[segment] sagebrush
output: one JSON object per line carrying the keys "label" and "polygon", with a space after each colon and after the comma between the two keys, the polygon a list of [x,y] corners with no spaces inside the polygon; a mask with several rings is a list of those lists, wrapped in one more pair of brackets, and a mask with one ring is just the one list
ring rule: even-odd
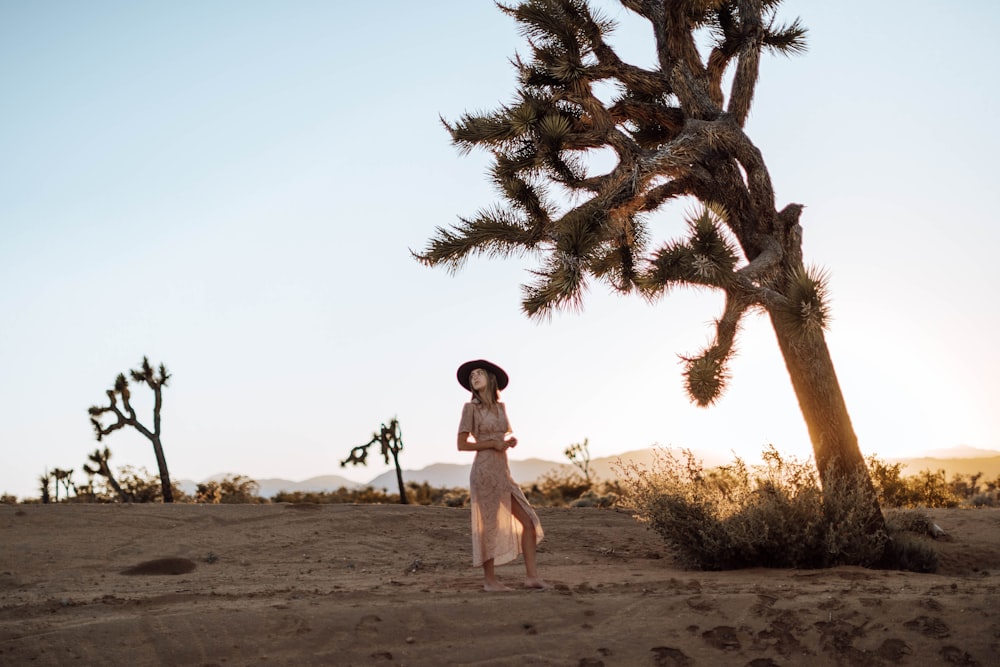
{"label": "sagebrush", "polygon": [[658,449],[653,466],[621,465],[623,502],[634,509],[637,516],[663,537],[669,549],[683,566],[705,570],[717,570],[753,567],[817,568],[844,565],[899,567],[905,561],[911,569],[927,571],[929,558],[895,539],[889,530],[865,531],[871,501],[859,481],[848,476],[831,480],[822,488],[814,465],[782,457],[772,445],[763,452],[763,464],[750,467],[737,457],[733,464],[708,471],[688,450],[678,454]]}

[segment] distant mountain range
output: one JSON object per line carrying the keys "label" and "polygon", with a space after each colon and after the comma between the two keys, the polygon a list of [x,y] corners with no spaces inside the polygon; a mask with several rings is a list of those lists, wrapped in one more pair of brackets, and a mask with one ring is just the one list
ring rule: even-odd
{"label": "distant mountain range", "polygon": [[[902,463],[904,475],[911,475],[923,470],[944,470],[946,475],[982,473],[985,479],[991,480],[1000,477],[1000,451],[961,446],[953,448],[922,452],[920,457],[884,459],[889,463]],[[277,478],[259,479],[259,496],[270,498],[281,492],[329,492],[344,488],[351,489],[369,487],[391,491],[397,491],[396,473],[391,470],[377,476],[367,483],[358,483],[337,475],[324,475],[298,481]],[[404,482],[427,483],[434,487],[467,488],[471,464],[457,464],[437,463],[418,470],[403,470]],[[571,464],[540,459],[510,460],[511,475],[521,484],[531,483],[549,474],[564,475],[576,470]],[[625,464],[648,465],[654,460],[655,450],[651,448],[627,452],[617,456],[592,459],[590,463],[591,474],[598,479],[613,479],[618,476],[617,466],[620,462]],[[713,452],[693,452],[707,469],[733,461],[731,453],[724,456]],[[198,483],[190,480],[181,480],[177,483],[185,493],[194,494]],[[222,480],[227,474],[219,474],[202,481]]]}

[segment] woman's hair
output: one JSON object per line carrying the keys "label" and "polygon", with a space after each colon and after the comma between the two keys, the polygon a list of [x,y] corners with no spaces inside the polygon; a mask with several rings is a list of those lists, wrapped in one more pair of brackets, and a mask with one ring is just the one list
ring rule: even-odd
{"label": "woman's hair", "polygon": [[[477,369],[485,372],[487,379],[487,386],[484,392],[486,395],[486,404],[491,406],[500,400],[500,394],[496,377],[493,373],[485,369]],[[476,391],[472,389],[472,397],[477,398],[482,402],[484,397],[480,397]],[[472,371],[477,370],[473,368],[470,372],[470,377]]]}

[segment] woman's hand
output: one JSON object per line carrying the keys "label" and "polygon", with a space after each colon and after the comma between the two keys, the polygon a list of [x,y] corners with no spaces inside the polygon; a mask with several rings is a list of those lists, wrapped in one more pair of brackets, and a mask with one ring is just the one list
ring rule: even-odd
{"label": "woman's hand", "polygon": [[505,441],[506,445],[510,448],[511,448],[515,447],[518,443],[518,439],[514,436],[509,436]]}

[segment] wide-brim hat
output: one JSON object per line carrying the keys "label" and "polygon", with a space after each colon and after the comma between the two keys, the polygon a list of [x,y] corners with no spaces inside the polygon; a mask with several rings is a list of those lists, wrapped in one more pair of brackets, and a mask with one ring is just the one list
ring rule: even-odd
{"label": "wide-brim hat", "polygon": [[480,359],[465,362],[457,369],[457,378],[459,383],[467,390],[472,391],[469,377],[471,372],[477,368],[485,370],[493,374],[496,378],[498,390],[504,390],[507,386],[509,382],[509,378],[506,372],[501,368],[495,364],[486,360]]}

